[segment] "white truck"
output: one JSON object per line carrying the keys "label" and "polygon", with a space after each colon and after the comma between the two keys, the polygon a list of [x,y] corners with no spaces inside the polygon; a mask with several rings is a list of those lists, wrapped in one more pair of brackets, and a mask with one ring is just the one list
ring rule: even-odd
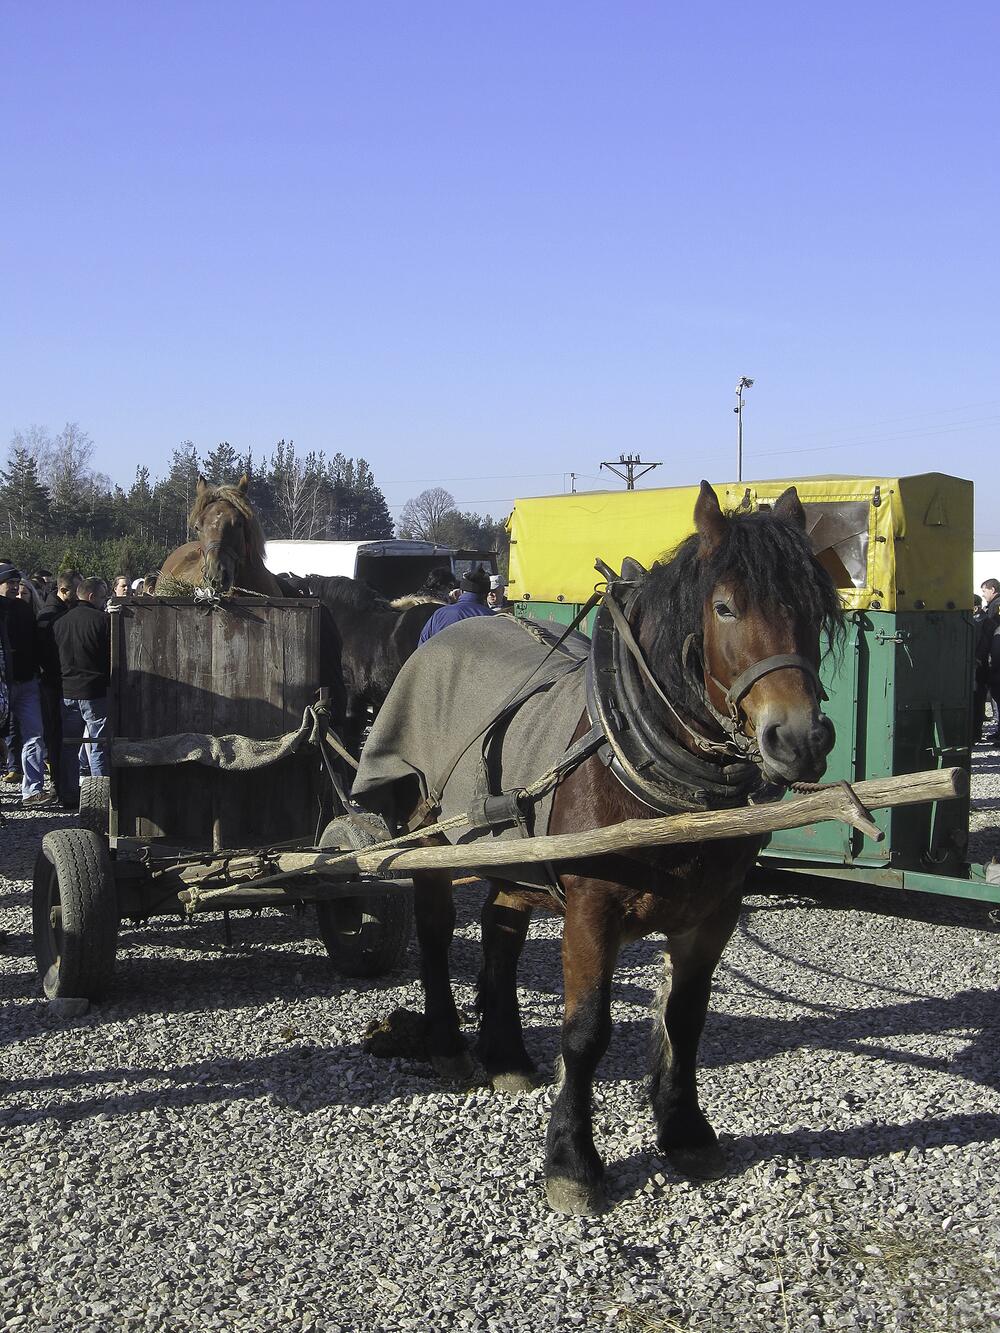
{"label": "white truck", "polygon": [[447,567],[458,576],[479,565],[492,574],[497,572],[496,552],[473,551],[417,540],[385,539],[364,541],[270,540],[266,544],[265,564],[273,574],[289,573],[303,578],[312,575],[339,575],[359,579],[389,599],[417,591],[431,570]]}

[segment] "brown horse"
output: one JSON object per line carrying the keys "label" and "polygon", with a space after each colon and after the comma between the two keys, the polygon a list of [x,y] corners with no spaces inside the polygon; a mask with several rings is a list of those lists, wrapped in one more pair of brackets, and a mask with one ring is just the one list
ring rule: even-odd
{"label": "brown horse", "polygon": [[200,475],[197,482],[196,498],[187,522],[198,538],[170,552],[161,570],[160,582],[208,587],[221,594],[248,592],[277,597],[285,595],[279,582],[264,566],[265,542],[260,524],[247,498],[248,478],[243,476],[236,486],[212,486]]}
{"label": "brown horse", "polygon": [[[752,797],[774,799],[789,784],[821,778],[834,737],[832,724],[820,711],[819,665],[823,636],[831,646],[844,621],[833,582],[814,557],[805,530],[805,514],[793,487],[767,513],[724,515],[712,488],[703,483],[694,513],[696,531],[668,560],[628,581],[610,582],[604,600],[617,606],[596,628],[591,670],[609,668],[621,691],[608,710],[593,704],[609,744],[563,779],[555,791],[548,833],[566,834],[670,810],[744,804]],[[745,837],[560,863],[553,896],[494,879],[483,914],[484,965],[479,980],[480,1030],[476,1052],[495,1086],[513,1091],[532,1085],[536,1069],[524,1045],[516,991],[517,967],[533,907],[560,904],[565,918],[562,948],[565,988],[560,1087],[549,1125],[545,1171],[549,1203],[560,1212],[591,1213],[603,1207],[603,1165],[594,1143],[591,1110],[592,1079],[611,1036],[610,990],[621,945],[658,931],[667,937],[668,974],[656,1020],[652,1091],[658,1148],[678,1170],[697,1177],[721,1174],[723,1162],[716,1135],[698,1104],[695,1060],[716,966],[737,922],[744,879],[760,849],[761,838]],[[463,1075],[470,1065],[451,992],[448,956],[455,918],[449,875],[434,872],[414,876],[428,1052],[440,1072]],[[591,718],[583,714],[575,738],[589,731]],[[628,750],[647,740],[642,763]],[[616,736],[608,716],[627,723]]]}

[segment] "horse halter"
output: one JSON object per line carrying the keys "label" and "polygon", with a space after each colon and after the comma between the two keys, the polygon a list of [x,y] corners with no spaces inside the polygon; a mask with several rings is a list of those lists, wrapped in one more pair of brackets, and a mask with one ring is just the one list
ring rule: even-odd
{"label": "horse halter", "polygon": [[[682,647],[682,666],[706,710],[725,733],[730,744],[760,763],[762,759],[756,740],[745,733],[741,716],[741,702],[755,683],[772,672],[789,668],[802,671],[811,681],[818,700],[826,701],[828,697],[814,664],[800,654],[775,654],[759,660],[739,673],[728,688],[707,668],[701,635],[689,634]],[[724,698],[727,714],[721,713],[713,704],[706,687],[707,680],[711,682]],[[686,726],[682,718],[673,713],[697,743],[706,739]],[[701,671],[697,671],[691,660],[695,652],[701,658]]]}

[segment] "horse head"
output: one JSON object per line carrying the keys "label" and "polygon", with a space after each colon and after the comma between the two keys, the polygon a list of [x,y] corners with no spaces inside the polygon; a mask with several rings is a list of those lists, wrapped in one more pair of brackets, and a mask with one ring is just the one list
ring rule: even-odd
{"label": "horse head", "polygon": [[713,488],[703,481],[694,514],[702,575],[701,650],[704,690],[713,710],[757,742],[765,775],[783,782],[816,781],[823,775],[835,737],[834,726],[819,706],[825,697],[818,674],[824,628],[831,634],[842,622],[840,602],[831,579],[815,559],[806,532],[806,516],[794,485],[782,493],[769,512],[724,516]]}
{"label": "horse head", "polygon": [[247,500],[248,478],[244,475],[235,486],[211,486],[202,475],[198,478],[195,503],[188,520],[201,546],[205,584],[226,595],[236,585],[238,572],[249,564],[253,556],[263,556],[263,539],[259,524]]}
{"label": "horse head", "polygon": [[825,696],[818,674],[824,636],[829,644],[842,631],[843,613],[835,585],[813,554],[806,530],[805,512],[794,487],[788,488],[769,510],[724,514],[713,489],[704,481],[694,511],[695,532],[666,563],[656,565],[645,580],[649,589],[641,599],[642,639],[657,673],[699,729],[686,737],[697,745],[703,735],[712,740],[721,728],[732,751],[754,755],[767,778],[787,784],[820,779],[835,738],[833,725],[819,707]]}

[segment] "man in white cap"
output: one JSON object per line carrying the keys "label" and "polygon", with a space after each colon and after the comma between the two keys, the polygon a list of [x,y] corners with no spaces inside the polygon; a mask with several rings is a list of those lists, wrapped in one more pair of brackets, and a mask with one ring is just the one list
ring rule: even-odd
{"label": "man in white cap", "polygon": [[487,604],[493,609],[498,611],[503,609],[506,605],[506,584],[502,575],[493,573],[490,577],[490,590],[487,597]]}

